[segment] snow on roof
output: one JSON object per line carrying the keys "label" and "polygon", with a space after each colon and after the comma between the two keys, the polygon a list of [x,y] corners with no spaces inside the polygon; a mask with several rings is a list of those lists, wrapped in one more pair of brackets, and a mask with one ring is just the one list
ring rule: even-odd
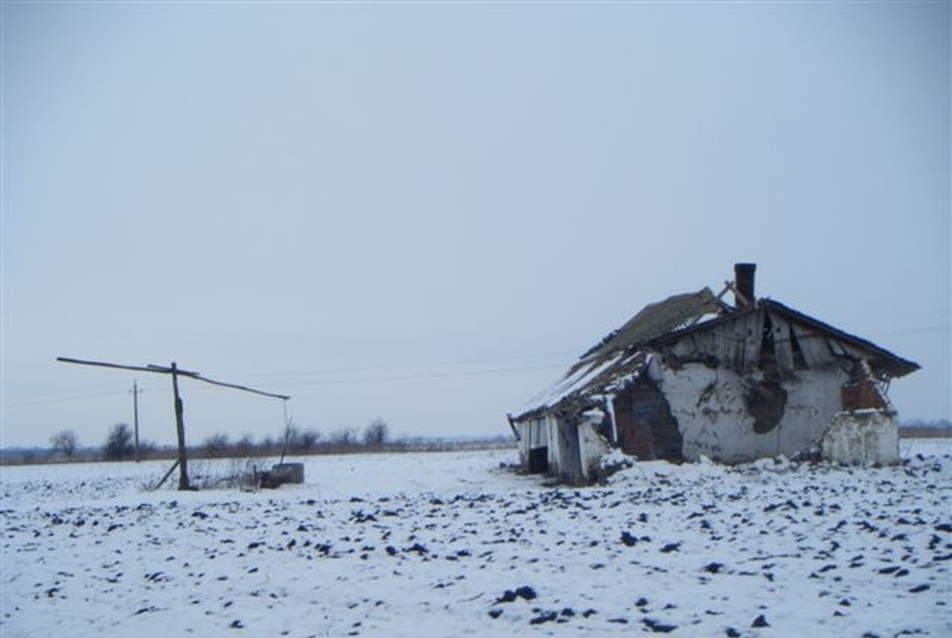
{"label": "snow on roof", "polygon": [[567,397],[581,390],[601,374],[613,367],[620,359],[624,358],[624,353],[616,353],[616,355],[603,360],[595,360],[586,365],[576,365],[563,377],[554,384],[546,388],[527,402],[520,410],[520,414],[554,406]]}
{"label": "snow on roof", "polygon": [[634,346],[694,324],[706,317],[712,316],[722,309],[721,303],[708,287],[696,292],[674,295],[662,301],[647,305],[620,328],[609,334],[598,344],[584,353],[578,362],[559,380],[536,395],[519,409],[517,419],[522,419],[572,398],[584,399],[603,393],[611,386],[621,384],[624,380],[637,377],[648,361],[648,353],[631,350]]}
{"label": "snow on roof", "polygon": [[569,400],[580,402],[591,401],[638,377],[650,361],[650,354],[643,351],[630,352],[618,351],[603,359],[582,361],[572,368],[564,377],[535,396],[520,408],[516,420],[523,420]]}

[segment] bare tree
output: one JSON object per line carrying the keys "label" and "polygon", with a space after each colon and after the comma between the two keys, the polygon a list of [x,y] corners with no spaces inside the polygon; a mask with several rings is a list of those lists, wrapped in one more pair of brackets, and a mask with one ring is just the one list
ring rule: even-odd
{"label": "bare tree", "polygon": [[109,460],[119,460],[130,457],[133,453],[132,434],[128,425],[124,423],[116,423],[110,430],[104,449],[105,457]]}
{"label": "bare tree", "polygon": [[254,442],[253,438],[250,434],[246,434],[233,444],[236,456],[241,457],[246,457],[251,456],[254,450]]}
{"label": "bare tree", "polygon": [[154,441],[147,439],[140,439],[139,448],[140,458],[145,459],[147,458],[158,449],[158,445]]}
{"label": "bare tree", "polygon": [[345,428],[328,434],[327,443],[332,447],[351,447],[358,444],[358,434],[356,428]]}
{"label": "bare tree", "polygon": [[364,432],[363,439],[365,445],[369,447],[381,447],[386,443],[389,437],[389,428],[385,421],[379,417],[369,423]]}
{"label": "bare tree", "polygon": [[71,460],[78,445],[78,437],[73,430],[64,430],[51,436],[50,441],[55,452],[60,452]]}
{"label": "bare tree", "polygon": [[210,457],[219,457],[226,456],[231,446],[228,434],[222,433],[216,433],[206,438],[203,443],[203,448],[206,454]]}
{"label": "bare tree", "polygon": [[300,437],[298,442],[300,451],[307,452],[313,450],[321,440],[321,434],[317,430],[311,429],[307,429],[300,432]]}
{"label": "bare tree", "polygon": [[259,445],[261,451],[266,454],[273,453],[275,449],[280,453],[283,442],[274,438],[273,436],[266,436]]}

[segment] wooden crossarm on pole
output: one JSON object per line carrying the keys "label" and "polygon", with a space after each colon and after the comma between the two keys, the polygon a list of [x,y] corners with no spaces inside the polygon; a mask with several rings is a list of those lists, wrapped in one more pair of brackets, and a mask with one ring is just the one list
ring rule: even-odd
{"label": "wooden crossarm on pole", "polygon": [[[167,366],[163,366],[152,364],[145,366],[136,366],[89,360],[85,360],[66,357],[57,357],[57,361],[67,363],[146,372],[162,374],[172,374],[174,368]],[[180,369],[176,367],[174,371],[176,375],[188,377],[214,385],[248,392],[272,398],[288,400],[292,397],[288,395],[278,394],[252,388],[247,386],[218,381],[204,377],[198,372]]]}
{"label": "wooden crossarm on pole", "polygon": [[235,389],[273,398],[281,399],[286,401],[292,398],[288,395],[277,394],[255,389],[245,386],[217,381],[201,376],[194,376],[196,380],[223,387]]}

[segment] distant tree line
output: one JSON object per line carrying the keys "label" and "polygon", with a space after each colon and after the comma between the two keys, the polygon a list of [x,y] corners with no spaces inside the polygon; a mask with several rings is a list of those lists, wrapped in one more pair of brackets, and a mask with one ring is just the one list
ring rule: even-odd
{"label": "distant tree line", "polygon": [[[513,437],[505,431],[494,437],[455,439],[435,437],[406,437],[394,438],[385,420],[376,417],[361,430],[357,428],[343,428],[325,433],[313,428],[305,428],[290,423],[283,435],[265,437],[258,441],[248,434],[235,438],[225,432],[218,432],[189,447],[189,456],[195,458],[239,458],[293,456],[386,451],[390,452],[441,451],[512,447]],[[116,423],[107,430],[105,441],[99,446],[82,446],[76,432],[68,428],[50,436],[48,449],[35,448],[3,451],[0,463],[37,463],[53,461],[124,461],[135,459],[134,432],[127,423]],[[175,446],[160,446],[149,440],[140,439],[139,456],[142,460],[171,459],[176,456]]]}
{"label": "distant tree line", "polygon": [[[257,442],[249,434],[233,440],[228,433],[220,432],[207,437],[198,445],[189,447],[189,455],[201,458],[238,458],[350,453],[373,451],[440,451],[512,447],[512,437],[506,433],[491,437],[464,439],[452,439],[433,437],[392,438],[388,424],[382,418],[375,418],[362,431],[356,428],[343,428],[325,434],[315,429],[289,425],[283,436],[269,436]],[[82,447],[75,431],[67,429],[50,436],[50,449],[29,448],[14,450],[2,450],[1,463],[26,463],[45,462],[58,459],[68,461],[129,460],[135,457],[133,434],[128,424],[118,422],[109,428],[103,447]],[[904,438],[923,438],[952,437],[952,422],[946,419],[930,420],[914,419],[901,422],[900,435]],[[139,448],[140,458],[144,460],[174,458],[176,450],[173,446],[159,446],[149,440],[140,440]]]}
{"label": "distant tree line", "polygon": [[902,423],[900,427],[900,436],[907,438],[947,438],[952,437],[952,422],[946,419],[936,420],[931,420],[913,419]]}
{"label": "distant tree line", "polygon": [[207,437],[196,452],[201,456],[212,458],[243,456],[305,455],[320,453],[335,453],[383,449],[395,443],[390,440],[389,426],[384,420],[377,418],[370,422],[362,432],[355,428],[346,428],[330,432],[325,435],[313,428],[302,428],[292,424],[287,427],[283,437],[267,437],[256,444],[250,435],[246,435],[233,442],[228,434],[220,432]]}
{"label": "distant tree line", "polygon": [[[132,459],[135,455],[134,435],[127,423],[117,423],[109,428],[105,442],[101,448],[93,447],[84,447],[80,445],[79,438],[75,431],[70,429],[59,431],[50,437],[50,445],[49,456],[55,459],[88,461],[93,460],[107,460],[114,461]],[[139,456],[143,458],[164,456],[159,448],[155,443],[148,440],[139,440]],[[39,460],[37,454],[38,450],[27,450],[32,453],[23,460],[29,462]]]}

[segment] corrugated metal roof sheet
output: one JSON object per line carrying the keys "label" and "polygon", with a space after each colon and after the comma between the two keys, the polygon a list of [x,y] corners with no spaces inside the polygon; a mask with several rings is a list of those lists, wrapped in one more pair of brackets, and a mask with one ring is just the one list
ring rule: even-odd
{"label": "corrugated metal roof sheet", "polygon": [[613,353],[666,334],[689,325],[706,315],[719,312],[722,308],[718,300],[710,289],[706,287],[697,292],[674,295],[660,302],[649,304],[598,346],[592,349],[583,356],[580,363],[601,359]]}

